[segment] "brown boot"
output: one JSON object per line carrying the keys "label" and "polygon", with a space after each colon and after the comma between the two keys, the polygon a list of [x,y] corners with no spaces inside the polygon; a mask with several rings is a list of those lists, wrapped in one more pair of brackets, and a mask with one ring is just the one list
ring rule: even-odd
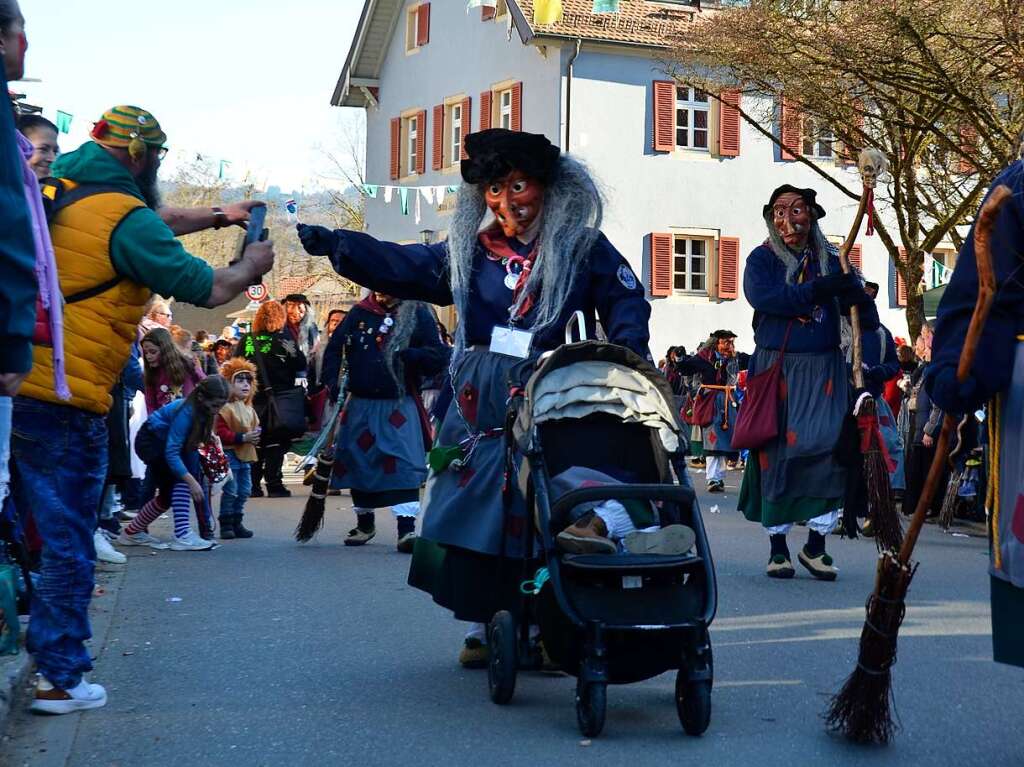
{"label": "brown boot", "polygon": [[607,536],[607,528],[602,519],[595,514],[580,518],[577,522],[563,530],[557,537],[557,543],[561,549],[570,553],[579,554],[613,554],[617,553],[617,547]]}

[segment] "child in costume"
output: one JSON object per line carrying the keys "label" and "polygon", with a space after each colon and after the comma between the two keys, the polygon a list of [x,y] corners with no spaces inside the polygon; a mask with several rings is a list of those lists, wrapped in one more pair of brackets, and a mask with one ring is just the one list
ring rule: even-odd
{"label": "child in costume", "polygon": [[231,358],[220,366],[220,375],[231,384],[229,400],[217,415],[215,430],[224,447],[232,476],[223,487],[219,518],[221,539],[251,538],[254,534],[243,525],[244,505],[251,491],[252,484],[251,469],[257,458],[256,446],[259,442],[260,430],[258,415],[252,405],[257,374],[255,365],[243,358]]}

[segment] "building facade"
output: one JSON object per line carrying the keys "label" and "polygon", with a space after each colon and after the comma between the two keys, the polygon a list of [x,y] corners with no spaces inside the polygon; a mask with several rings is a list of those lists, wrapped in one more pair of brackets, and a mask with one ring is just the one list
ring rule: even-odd
{"label": "building facade", "polygon": [[[333,104],[366,108],[366,178],[371,185],[406,187],[406,213],[395,189],[388,203],[383,192],[367,200],[366,227],[373,236],[401,243],[444,238],[455,196],[419,200],[418,222],[414,187],[457,187],[462,136],[485,127],[505,127],[544,134],[590,167],[607,200],[602,230],[643,278],[652,306],[651,347],[656,359],[671,345],[695,346],[718,327],[738,333],[738,349],[753,350],[752,309],[743,297],[742,276],[746,255],[766,238],[762,209],[772,189],[783,183],[815,188],[828,215],[821,223],[826,235],[838,242],[848,233],[857,205],[791,156],[799,152],[858,189],[857,169],[836,145],[806,122],[782,117],[783,106],[738,93],[725,95],[725,105],[701,92],[675,86],[663,72],[671,40],[690,23],[696,10],[686,3],[621,0],[619,14],[592,15],[592,0],[563,0],[565,15],[560,23],[534,28],[532,0],[499,0],[498,9],[466,9],[466,0],[367,0],[355,39],[334,95]],[[908,335],[904,313],[906,294],[880,241],[862,235],[854,255],[866,278],[882,285],[878,300],[881,319],[895,335]],[[765,115],[765,127],[781,136],[790,152],[782,150],[729,108],[739,98],[745,113]]]}

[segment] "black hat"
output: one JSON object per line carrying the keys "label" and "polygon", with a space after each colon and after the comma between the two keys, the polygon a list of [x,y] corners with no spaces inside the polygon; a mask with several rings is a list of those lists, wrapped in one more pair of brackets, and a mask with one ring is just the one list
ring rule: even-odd
{"label": "black hat", "polygon": [[543,135],[497,128],[480,131],[466,135],[464,144],[467,158],[461,162],[461,173],[464,180],[471,184],[487,183],[503,177],[515,169],[547,185],[554,179],[561,151]]}
{"label": "black hat", "polygon": [[307,305],[311,305],[308,299],[304,294],[297,293],[293,293],[286,296],[282,299],[282,303],[287,302],[303,303]]}
{"label": "black hat", "polygon": [[788,193],[794,193],[800,196],[807,204],[811,206],[815,214],[815,219],[825,218],[826,212],[816,201],[816,191],[809,188],[798,188],[788,184],[785,184],[776,188],[772,193],[768,202],[763,208],[763,215],[768,216],[772,209],[776,200],[783,194]]}
{"label": "black hat", "polygon": [[722,329],[714,331],[711,335],[711,337],[721,340],[729,339],[733,339],[737,337],[736,334],[728,330]]}

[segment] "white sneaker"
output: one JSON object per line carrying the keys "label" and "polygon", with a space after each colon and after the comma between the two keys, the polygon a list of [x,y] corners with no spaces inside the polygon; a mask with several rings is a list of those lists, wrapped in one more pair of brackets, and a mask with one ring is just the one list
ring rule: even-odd
{"label": "white sneaker", "polygon": [[97,530],[94,534],[94,544],[97,560],[109,563],[118,564],[123,564],[127,561],[127,557],[123,554],[115,550],[107,538],[101,531]]}
{"label": "white sneaker", "polygon": [[133,546],[148,546],[155,549],[162,550],[168,549],[169,545],[157,538],[143,531],[135,534],[129,534],[125,531],[122,531],[117,540],[118,545]]}
{"label": "white sneaker", "polygon": [[101,685],[88,683],[84,678],[74,688],[63,690],[57,688],[40,674],[37,684],[34,697],[29,709],[35,713],[56,714],[65,714],[104,706],[107,701],[107,695],[105,689]]}
{"label": "white sneaker", "polygon": [[184,536],[173,538],[170,543],[170,549],[176,551],[203,551],[212,549],[214,546],[213,542],[205,540],[192,530]]}

